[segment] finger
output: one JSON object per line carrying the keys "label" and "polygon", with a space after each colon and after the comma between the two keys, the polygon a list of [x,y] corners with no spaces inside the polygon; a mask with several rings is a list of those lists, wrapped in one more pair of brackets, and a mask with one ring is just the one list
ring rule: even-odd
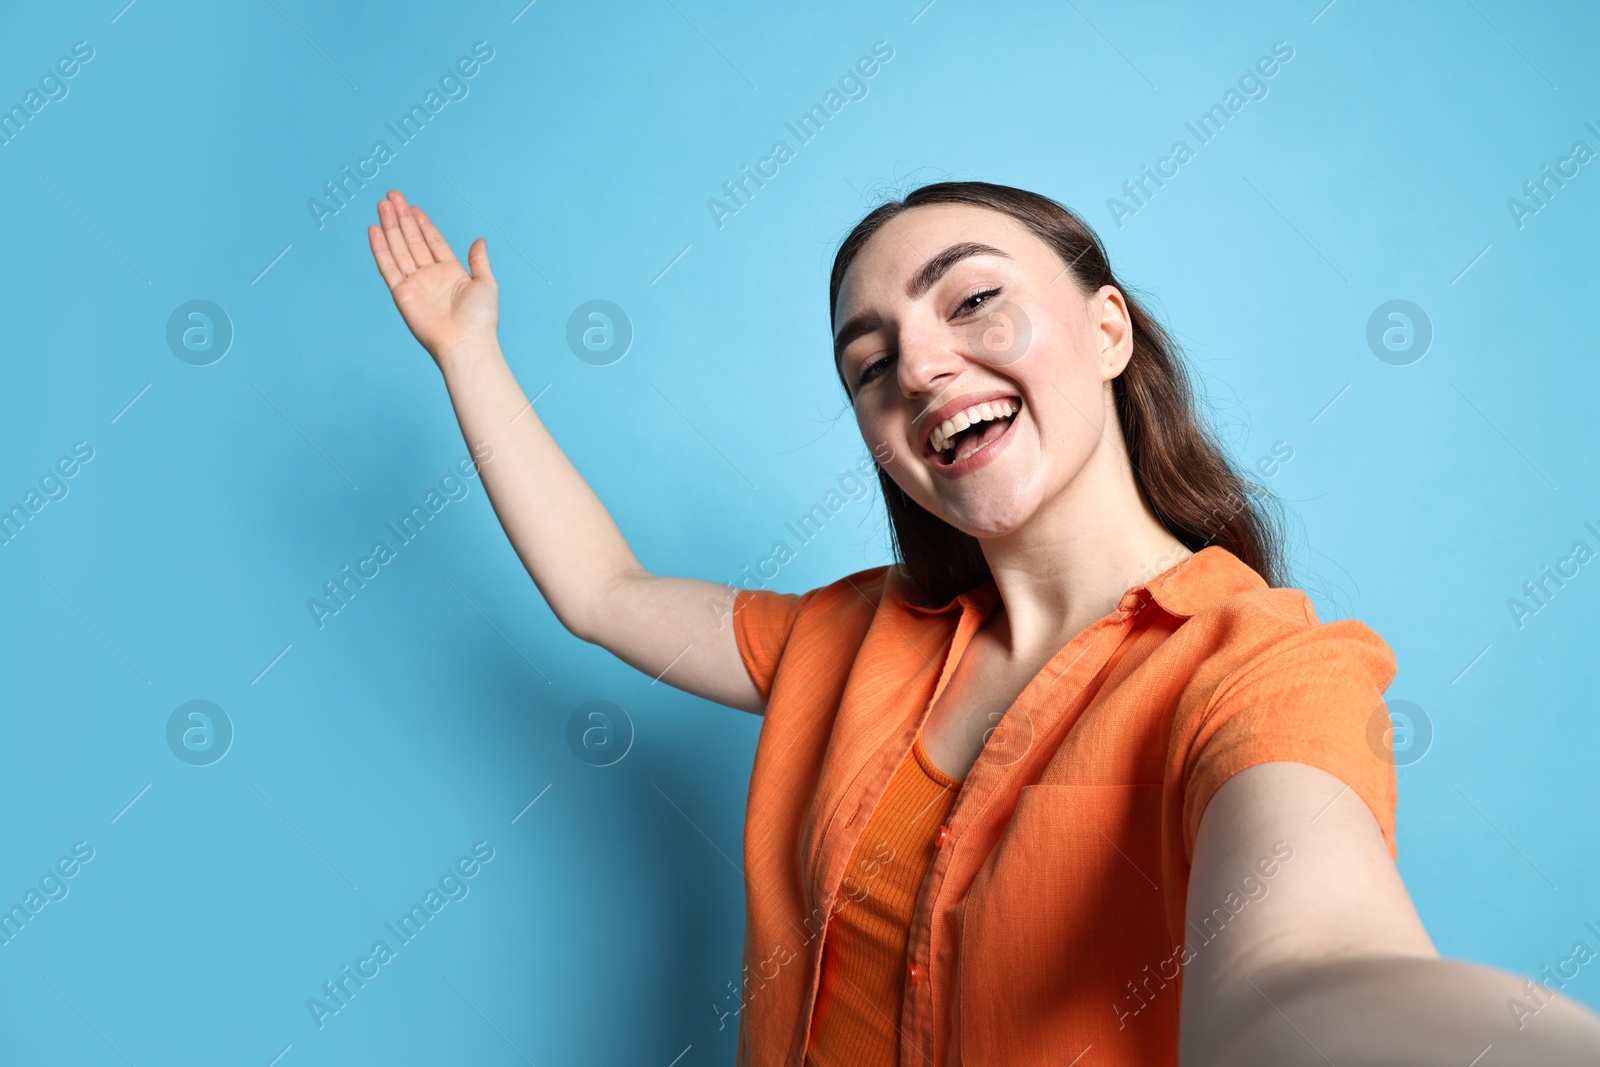
{"label": "finger", "polygon": [[392,200],[386,199],[379,202],[379,212],[388,247],[392,257],[404,276],[415,272],[417,268],[400,228],[397,210]]}
{"label": "finger", "polygon": [[469,263],[474,280],[486,279],[493,283],[494,278],[490,265],[486,240],[480,237],[476,239],[469,249]]}
{"label": "finger", "polygon": [[389,251],[382,227],[377,225],[372,225],[368,227],[369,239],[377,266],[387,285],[392,289],[402,281],[404,277]]}
{"label": "finger", "polygon": [[397,193],[399,198],[398,211],[401,231],[414,261],[419,267],[431,265],[436,261],[423,237],[410,205]]}
{"label": "finger", "polygon": [[429,248],[437,262],[444,263],[458,262],[447,240],[424,212],[413,204],[410,211],[417,221]]}

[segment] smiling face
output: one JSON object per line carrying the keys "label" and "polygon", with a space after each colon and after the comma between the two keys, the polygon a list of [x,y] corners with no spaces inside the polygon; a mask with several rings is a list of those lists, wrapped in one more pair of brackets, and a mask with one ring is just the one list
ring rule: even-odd
{"label": "smiling face", "polygon": [[1054,249],[1020,222],[997,210],[965,204],[930,204],[909,209],[889,219],[866,243],[842,279],[835,311],[835,348],[864,440],[905,495],[955,528],[981,539],[1010,535],[1071,486],[1099,449],[1122,447],[1110,387],[1132,354],[1132,332],[1122,294],[1111,285],[1085,296]]}

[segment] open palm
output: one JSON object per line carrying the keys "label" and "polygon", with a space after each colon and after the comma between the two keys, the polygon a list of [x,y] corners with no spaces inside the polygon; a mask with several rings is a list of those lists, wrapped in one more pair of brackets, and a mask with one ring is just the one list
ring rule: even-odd
{"label": "open palm", "polygon": [[409,204],[398,190],[377,203],[381,225],[369,226],[369,237],[375,261],[410,331],[440,365],[461,343],[479,339],[493,341],[498,321],[498,289],[490,269],[485,240],[478,237],[469,250],[470,275],[453,253],[448,242],[421,209]]}

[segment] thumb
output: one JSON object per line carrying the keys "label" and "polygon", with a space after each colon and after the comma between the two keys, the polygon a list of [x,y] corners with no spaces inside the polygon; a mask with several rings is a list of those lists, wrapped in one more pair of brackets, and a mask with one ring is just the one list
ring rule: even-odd
{"label": "thumb", "polygon": [[472,276],[476,280],[487,279],[492,282],[494,281],[489,259],[486,239],[480,237],[474,241],[469,250],[469,264]]}

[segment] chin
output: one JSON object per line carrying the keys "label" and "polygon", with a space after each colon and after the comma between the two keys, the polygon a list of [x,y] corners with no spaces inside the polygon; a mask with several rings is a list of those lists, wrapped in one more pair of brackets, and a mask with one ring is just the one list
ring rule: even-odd
{"label": "chin", "polygon": [[981,500],[963,501],[959,507],[952,507],[947,503],[937,509],[928,509],[946,522],[965,533],[981,540],[1001,538],[1011,534],[1024,527],[1037,511],[1038,501],[1028,492],[997,492],[988,494]]}

